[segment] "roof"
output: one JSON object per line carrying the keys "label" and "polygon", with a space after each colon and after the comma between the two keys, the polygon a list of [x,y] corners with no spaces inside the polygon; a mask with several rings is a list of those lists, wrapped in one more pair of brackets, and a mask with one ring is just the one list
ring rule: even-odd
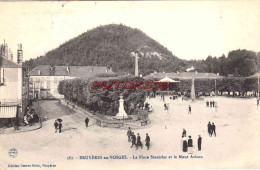
{"label": "roof", "polygon": [[6,68],[22,68],[22,66],[18,64],[3,57],[0,57],[0,58],[2,61],[0,63],[1,63],[1,67]]}
{"label": "roof", "polygon": [[180,73],[151,73],[150,75],[146,76],[145,75],[145,79],[157,79],[155,78],[161,79],[166,77],[166,76],[170,78],[171,79],[183,79],[200,78],[221,78],[223,77],[213,73],[205,73],[189,72],[182,72]]}
{"label": "roof", "polygon": [[[51,67],[50,65],[39,65],[31,71],[29,72],[29,76],[62,76],[79,77],[91,77],[97,75],[97,74],[114,73],[114,72],[110,70],[106,67],[92,66],[55,66]],[[39,74],[40,72],[40,75]]]}
{"label": "roof", "polygon": [[176,81],[171,79],[166,76],[166,77],[158,81],[163,82],[170,82],[171,83],[178,82],[180,81]]}
{"label": "roof", "polygon": [[90,77],[100,74],[110,73],[114,73],[114,72],[110,70],[106,67],[90,66],[71,66],[69,67],[70,71],[70,76],[73,77]]}

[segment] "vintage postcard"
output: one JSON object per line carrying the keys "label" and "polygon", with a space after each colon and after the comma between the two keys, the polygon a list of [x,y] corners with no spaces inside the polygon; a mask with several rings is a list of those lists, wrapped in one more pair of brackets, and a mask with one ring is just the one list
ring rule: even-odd
{"label": "vintage postcard", "polygon": [[260,169],[259,145],[260,137],[260,100],[259,96],[260,58],[260,1],[49,1],[1,1],[0,7],[0,169],[53,169],[57,170],[74,169],[234,169]]}

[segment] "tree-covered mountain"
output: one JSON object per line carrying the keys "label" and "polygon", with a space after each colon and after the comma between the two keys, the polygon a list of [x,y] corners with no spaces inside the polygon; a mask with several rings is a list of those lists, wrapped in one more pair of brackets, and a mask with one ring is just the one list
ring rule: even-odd
{"label": "tree-covered mountain", "polygon": [[177,58],[166,48],[154,40],[138,29],[134,29],[123,25],[110,24],[112,25],[101,26],[86,32],[64,43],[57,48],[50,51],[45,55],[25,62],[24,65],[30,69],[34,68],[37,65],[41,64],[64,65],[72,65],[77,66],[82,65],[105,66],[110,67],[116,72],[118,71],[123,72],[134,73],[134,61],[133,53],[138,50],[139,60],[139,69],[141,74],[147,74],[152,71],[171,71],[184,70],[187,66],[188,62]]}
{"label": "tree-covered mountain", "polygon": [[170,72],[184,71],[189,67],[194,66],[198,72],[220,73],[220,75],[227,76],[228,74],[232,74],[236,76],[249,76],[254,74],[260,70],[260,53],[256,53],[252,51],[238,49],[229,52],[227,57],[224,55],[217,57],[208,56],[205,60],[183,60],[176,57],[166,48],[148,36],[140,30],[131,28],[123,25],[110,24],[110,25],[101,26],[88,31],[64,43],[57,48],[50,51],[43,56],[24,62],[24,66],[30,70],[39,65],[45,64],[52,65],[91,66],[105,66],[113,69],[114,72],[127,73],[134,73],[134,52],[138,50],[139,60],[139,74],[146,75],[154,71],[163,72],[161,71]]}

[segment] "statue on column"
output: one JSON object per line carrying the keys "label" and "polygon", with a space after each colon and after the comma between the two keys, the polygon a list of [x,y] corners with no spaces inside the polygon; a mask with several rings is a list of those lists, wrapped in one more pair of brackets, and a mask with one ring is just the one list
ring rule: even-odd
{"label": "statue on column", "polygon": [[119,106],[119,111],[116,115],[116,118],[119,119],[123,119],[128,118],[128,116],[125,111],[124,108],[124,100],[122,95],[120,95]]}

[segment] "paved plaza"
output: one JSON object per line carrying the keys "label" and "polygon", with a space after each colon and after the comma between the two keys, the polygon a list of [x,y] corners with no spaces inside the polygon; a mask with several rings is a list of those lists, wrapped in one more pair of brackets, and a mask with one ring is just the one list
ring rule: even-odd
{"label": "paved plaza", "polygon": [[[207,98],[203,101],[190,102],[192,101],[172,100],[166,98],[165,102],[169,103],[170,109],[169,111],[164,110],[163,101],[159,98],[146,99],[152,106],[154,110],[150,115],[151,124],[147,126],[132,130],[136,133],[140,133],[141,139],[144,145],[145,133],[149,133],[151,140],[151,149],[146,151],[146,148],[136,150],[130,147],[131,143],[127,141],[126,129],[105,128],[97,126],[90,119],[90,126],[86,129],[84,121],[86,116],[64,108],[58,104],[58,101],[41,101],[41,110],[42,114],[59,111],[58,116],[63,119],[63,133],[55,133],[53,124],[56,117],[51,117],[42,124],[42,128],[34,131],[14,134],[0,134],[1,146],[0,150],[1,154],[2,165],[13,164],[55,164],[60,168],[76,167],[79,166],[88,168],[94,166],[104,168],[109,165],[111,168],[115,168],[119,165],[124,165],[125,168],[136,166],[141,169],[150,166],[155,163],[163,168],[194,168],[198,167],[211,168],[255,168],[260,166],[259,159],[260,148],[258,146],[260,139],[260,108],[256,107],[255,99],[238,99],[223,97],[211,98]],[[75,159],[80,156],[91,155],[99,156],[122,155],[126,155],[129,157],[143,155],[143,156],[178,155],[188,156],[188,153],[182,153],[181,137],[183,128],[187,130],[187,135],[191,135],[195,146],[193,155],[204,157],[200,159],[190,159],[188,162],[183,159],[154,159],[153,161],[144,159],[129,160],[85,160]],[[215,122],[217,136],[209,137],[207,130],[207,122]],[[206,99],[218,101],[218,109],[206,107]],[[17,158],[10,158],[8,155],[8,150],[15,147],[18,151]],[[197,143],[198,135],[202,135],[202,151],[197,151]],[[191,105],[192,113],[188,115],[188,106]],[[67,156],[72,156],[75,160],[67,160]],[[51,154],[52,159],[49,158]],[[0,167],[4,169],[7,167]]]}

